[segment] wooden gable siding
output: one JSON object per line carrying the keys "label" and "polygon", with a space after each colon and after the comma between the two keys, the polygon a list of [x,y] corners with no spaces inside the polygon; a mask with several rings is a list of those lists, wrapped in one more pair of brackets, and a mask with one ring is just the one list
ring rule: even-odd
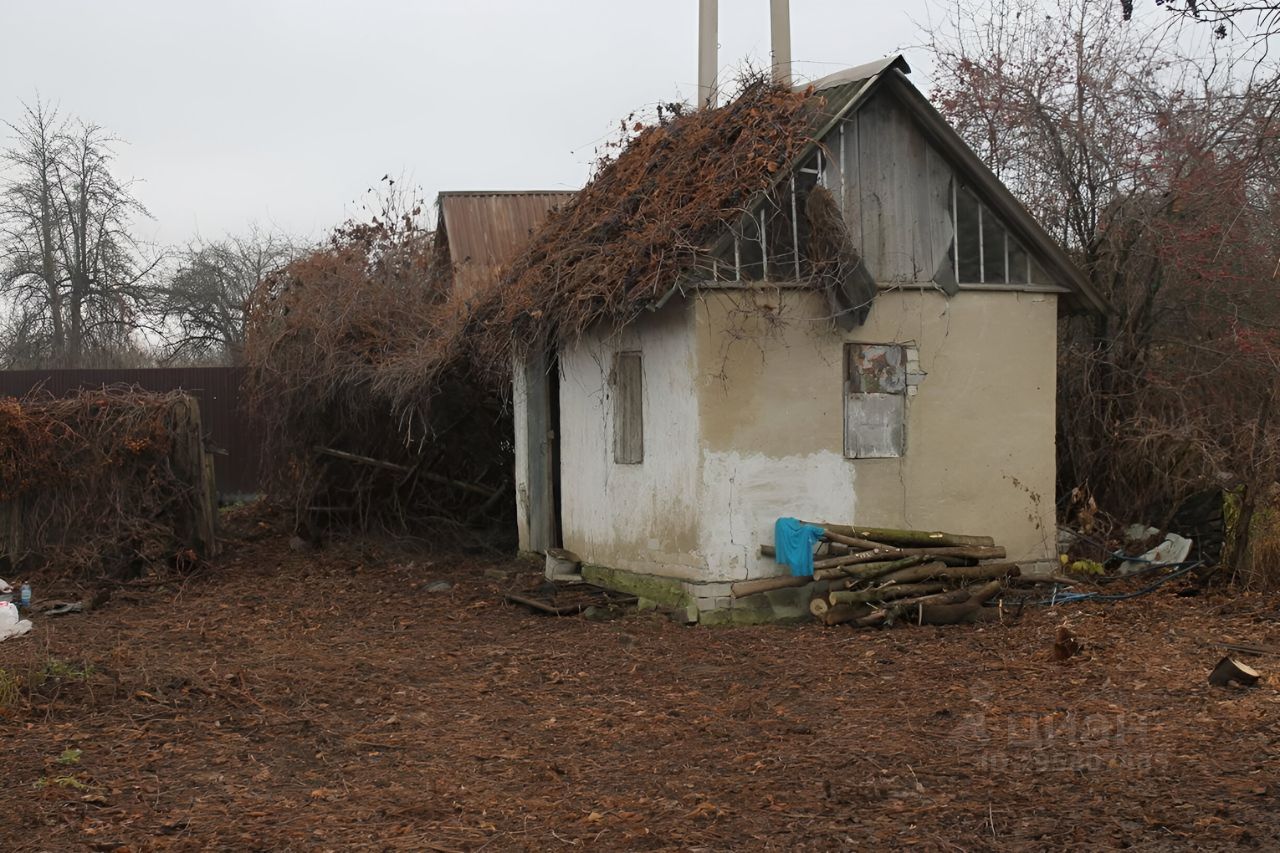
{"label": "wooden gable siding", "polygon": [[831,157],[828,186],[838,185],[846,219],[854,236],[861,235],[861,248],[869,271],[879,283],[933,282],[941,269],[950,278],[949,248],[952,240],[951,194],[952,168],[930,144],[913,119],[894,98],[877,95],[850,116],[823,141]]}

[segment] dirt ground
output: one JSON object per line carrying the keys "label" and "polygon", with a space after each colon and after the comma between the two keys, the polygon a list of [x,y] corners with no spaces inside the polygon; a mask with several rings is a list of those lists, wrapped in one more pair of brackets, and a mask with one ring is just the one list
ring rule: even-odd
{"label": "dirt ground", "polygon": [[[414,557],[385,546],[346,546],[299,554],[274,535],[234,547],[217,565],[185,580],[124,589],[98,612],[40,620],[34,634],[0,644],[0,767],[0,850],[69,850],[803,850],[915,846],[925,849],[1276,848],[1280,842],[1280,657],[1249,659],[1271,676],[1252,691],[1210,688],[1204,679],[1220,653],[1213,640],[1280,644],[1280,598],[1155,595],[1127,603],[1028,609],[1016,624],[865,631],[814,627],[686,628],[653,613],[607,621],[539,616],[501,601],[504,588],[531,583],[532,573],[503,580],[484,571],[525,567],[476,557]],[[1086,648],[1065,666],[1048,660],[1055,628],[1066,621]],[[454,583],[446,592],[426,590],[439,579]]]}

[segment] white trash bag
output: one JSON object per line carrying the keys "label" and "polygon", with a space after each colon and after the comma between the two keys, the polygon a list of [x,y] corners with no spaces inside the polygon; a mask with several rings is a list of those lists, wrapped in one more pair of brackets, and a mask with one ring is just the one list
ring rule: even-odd
{"label": "white trash bag", "polygon": [[25,634],[32,630],[32,624],[30,620],[20,619],[18,609],[12,602],[0,602],[0,641]]}

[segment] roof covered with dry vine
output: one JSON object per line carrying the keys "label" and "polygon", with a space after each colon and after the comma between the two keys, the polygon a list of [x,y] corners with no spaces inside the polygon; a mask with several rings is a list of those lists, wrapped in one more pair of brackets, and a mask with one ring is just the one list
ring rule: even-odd
{"label": "roof covered with dry vine", "polygon": [[569,338],[598,321],[624,322],[707,262],[716,242],[807,152],[834,117],[846,109],[869,78],[904,62],[896,57],[850,70],[819,89],[790,90],[758,76],[744,81],[738,94],[723,107],[694,111],[668,110],[657,123],[628,127],[634,135],[615,158],[602,160],[594,177],[570,204],[555,212],[509,268],[501,283],[475,311],[492,345],[550,332]]}

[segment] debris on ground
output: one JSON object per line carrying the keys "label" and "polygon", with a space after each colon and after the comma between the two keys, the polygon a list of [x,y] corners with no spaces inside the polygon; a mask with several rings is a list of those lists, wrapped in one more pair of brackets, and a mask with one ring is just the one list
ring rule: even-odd
{"label": "debris on ground", "polygon": [[[539,565],[454,554],[435,559],[429,577],[455,583],[447,596],[406,595],[425,575],[396,549],[338,541],[310,554],[293,553],[284,532],[231,548],[210,571],[119,587],[111,604],[81,618],[38,621],[28,639],[0,644],[0,815],[0,850],[629,850],[1048,849],[1190,849],[1280,846],[1280,793],[1273,766],[1280,699],[1269,680],[1229,695],[1206,683],[1205,637],[1280,646],[1279,597],[1253,593],[1177,598],[1166,588],[1137,599],[1028,609],[1011,625],[852,632],[775,625],[689,630],[660,615],[630,611],[611,621],[537,617],[502,600],[509,587],[533,591],[544,579]],[[1089,647],[1064,670],[1044,654],[1065,619]],[[509,580],[488,579],[485,569],[508,571]],[[49,585],[48,598],[75,598]]]}
{"label": "debris on ground", "polygon": [[1193,544],[1191,540],[1174,533],[1168,533],[1160,543],[1138,556],[1124,561],[1119,568],[1120,575],[1127,575],[1142,571],[1153,565],[1163,565],[1180,564],[1187,560]]}
{"label": "debris on ground", "polygon": [[1065,625],[1058,628],[1051,654],[1051,659],[1060,663],[1065,662],[1082,651],[1083,646],[1075,637]]}
{"label": "debris on ground", "polygon": [[574,552],[560,548],[547,548],[545,554],[545,565],[544,572],[546,577],[551,580],[562,577],[575,577],[580,578],[579,572],[582,564],[581,558]]}
{"label": "debris on ground", "polygon": [[29,633],[33,626],[31,621],[20,618],[17,606],[11,602],[0,602],[0,641],[23,635]]}
{"label": "debris on ground", "polygon": [[508,591],[504,597],[507,602],[517,604],[539,613],[561,616],[574,615],[591,610],[591,618],[602,618],[606,612],[634,606],[638,600],[636,596],[613,591],[581,581],[580,576],[572,576],[573,580],[566,580],[566,576],[557,576],[557,581],[543,580],[532,589],[519,591]]}
{"label": "debris on ground", "polygon": [[1250,687],[1256,685],[1262,675],[1258,671],[1226,655],[1221,659],[1210,674],[1208,680],[1211,685],[1223,687],[1230,686]]}

